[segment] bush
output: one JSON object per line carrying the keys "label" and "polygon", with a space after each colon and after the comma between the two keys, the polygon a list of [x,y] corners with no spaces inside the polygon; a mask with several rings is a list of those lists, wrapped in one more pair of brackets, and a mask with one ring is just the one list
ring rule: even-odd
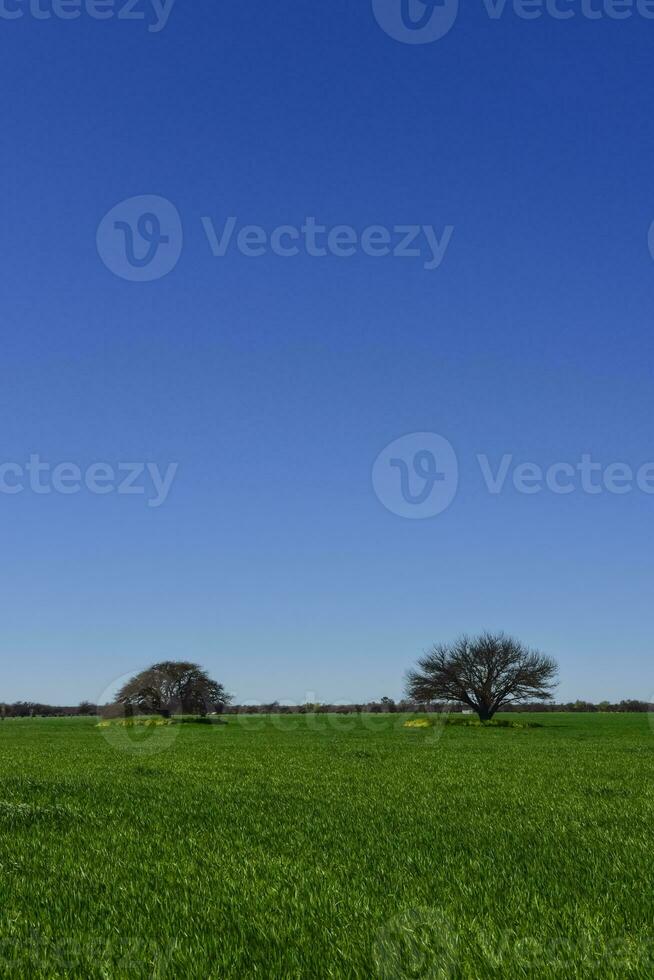
{"label": "bush", "polygon": [[99,728],[119,727],[131,728],[136,727],[146,727],[150,728],[182,724],[207,725],[226,725],[227,722],[216,717],[190,716],[179,716],[168,718],[157,716],[137,716],[124,718],[104,719],[95,726]]}
{"label": "bush", "polygon": [[542,727],[541,723],[522,721],[513,721],[505,719],[495,719],[484,721],[474,718],[447,715],[447,716],[434,719],[430,718],[409,719],[403,723],[403,727],[410,728],[427,728],[437,726],[441,724],[460,727],[517,729],[538,728]]}

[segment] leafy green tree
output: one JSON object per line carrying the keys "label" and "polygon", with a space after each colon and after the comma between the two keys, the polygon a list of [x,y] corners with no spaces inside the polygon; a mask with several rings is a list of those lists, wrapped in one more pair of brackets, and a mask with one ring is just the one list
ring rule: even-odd
{"label": "leafy green tree", "polygon": [[206,671],[197,664],[181,661],[165,661],[153,665],[135,676],[123,686],[116,696],[116,703],[133,711],[146,714],[153,713],[168,716],[174,713],[206,715],[209,711],[214,711],[231,702],[232,698],[225,690],[223,685],[211,679]]}

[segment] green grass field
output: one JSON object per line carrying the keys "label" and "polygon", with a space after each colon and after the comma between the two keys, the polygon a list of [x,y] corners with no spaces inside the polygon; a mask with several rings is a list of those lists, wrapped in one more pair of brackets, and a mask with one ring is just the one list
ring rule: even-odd
{"label": "green grass field", "polygon": [[8,720],[0,725],[0,975],[27,977],[540,977],[645,977],[654,975],[654,736],[647,715],[546,714],[520,716],[543,726],[529,729],[404,728],[396,715],[229,718],[225,726],[179,725],[150,730],[100,730],[94,719]]}

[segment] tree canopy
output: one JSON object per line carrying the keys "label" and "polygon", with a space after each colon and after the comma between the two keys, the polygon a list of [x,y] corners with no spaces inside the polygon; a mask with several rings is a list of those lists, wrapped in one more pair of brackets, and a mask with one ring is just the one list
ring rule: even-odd
{"label": "tree canopy", "polygon": [[461,703],[476,711],[481,720],[490,720],[502,706],[536,699],[551,700],[558,670],[556,662],[538,651],[527,648],[519,641],[505,634],[485,632],[476,637],[462,636],[450,644],[437,644],[418,661],[417,668],[409,672],[407,679],[407,694],[418,703],[427,703],[437,700]]}
{"label": "tree canopy", "polygon": [[183,661],[165,661],[156,664],[137,674],[121,688],[116,697],[116,703],[143,713],[156,713],[168,715],[175,713],[204,715],[230,702],[231,698],[222,684],[212,680],[204,669],[195,663]]}

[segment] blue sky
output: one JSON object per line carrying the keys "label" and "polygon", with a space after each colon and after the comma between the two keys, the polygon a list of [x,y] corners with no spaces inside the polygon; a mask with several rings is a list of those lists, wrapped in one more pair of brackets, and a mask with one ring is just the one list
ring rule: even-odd
{"label": "blue sky", "polygon": [[[602,464],[652,462],[653,265],[647,233],[654,216],[654,148],[650,81],[654,23],[635,12],[628,20],[575,18],[524,20],[509,8],[493,20],[481,4],[465,4],[448,34],[432,43],[405,45],[381,30],[370,3],[236,3],[178,0],[161,32],[149,32],[146,20],[36,18],[0,19],[5,175],[2,224],[2,463],[71,462],[85,473],[93,463],[178,463],[174,483],[161,507],[148,506],[148,494],[0,492],[3,567],[2,698],[74,703],[100,697],[113,680],[160,658],[188,657],[202,663],[240,699],[353,700],[401,694],[403,673],[430,643],[486,627],[507,629],[560,660],[562,698],[651,697],[652,493],[518,493],[510,475],[501,493],[489,494],[477,460],[576,464],[586,452]],[[219,230],[231,215],[242,225],[299,227],[311,216],[327,227],[422,226],[454,229],[439,267],[426,271],[423,257],[310,255],[213,255],[201,220],[209,217]],[[459,469],[458,490],[446,511],[424,520],[401,516],[382,505],[371,479],[374,461],[390,443],[410,433],[438,433],[452,445]],[[183,227],[181,254],[171,273],[151,282],[129,282],[105,266],[95,244],[99,222],[116,204],[147,194],[173,203]]]}

